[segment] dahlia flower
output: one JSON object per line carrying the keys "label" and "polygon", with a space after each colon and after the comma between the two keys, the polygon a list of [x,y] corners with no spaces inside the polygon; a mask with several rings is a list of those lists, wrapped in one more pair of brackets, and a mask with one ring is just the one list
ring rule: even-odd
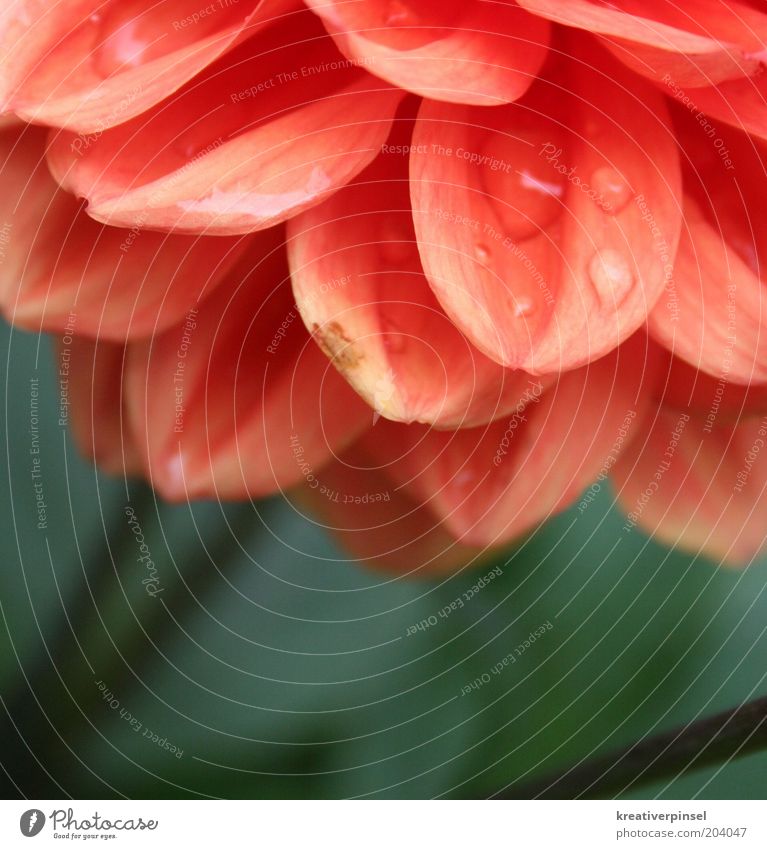
{"label": "dahlia flower", "polygon": [[6,0],[0,24],[3,231],[0,281],[4,313],[16,326],[53,334],[58,344],[61,408],[85,452],[108,472],[144,475],[165,499],[249,499],[282,492],[334,530],[359,559],[407,570],[456,567],[531,531],[549,516],[575,504],[583,513],[609,478],[626,517],[623,533],[640,526],[662,541],[733,564],[750,562],[762,546],[767,466],[767,326],[761,260],[767,253],[763,208],[767,179],[767,12],[757,0],[517,0]]}

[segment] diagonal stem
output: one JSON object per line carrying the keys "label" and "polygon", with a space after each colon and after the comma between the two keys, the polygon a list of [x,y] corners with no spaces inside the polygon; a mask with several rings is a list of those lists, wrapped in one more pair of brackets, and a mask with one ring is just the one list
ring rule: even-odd
{"label": "diagonal stem", "polygon": [[668,732],[651,737],[607,755],[595,758],[556,774],[527,783],[516,783],[495,794],[493,798],[515,798],[520,799],[543,798],[571,799],[584,797],[609,798],[642,784],[665,780],[672,780],[687,771],[713,765],[767,748],[767,697],[762,697],[732,709]]}

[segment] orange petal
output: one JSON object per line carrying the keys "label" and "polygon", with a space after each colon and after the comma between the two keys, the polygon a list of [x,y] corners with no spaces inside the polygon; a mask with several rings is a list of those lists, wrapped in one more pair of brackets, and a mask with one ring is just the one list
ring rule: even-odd
{"label": "orange petal", "polygon": [[55,176],[65,187],[89,200],[88,211],[95,219],[122,226],[141,225],[157,229],[225,234],[250,232],[276,224],[315,204],[358,174],[375,156],[388,133],[392,118],[402,94],[344,60],[312,12],[306,11],[272,27],[233,50],[175,95],[149,112],[100,135],[92,143],[66,132],[53,137],[48,157]]}
{"label": "orange petal", "polygon": [[411,157],[411,189],[416,233],[425,272],[444,310],[477,347],[504,366],[540,373],[572,368],[602,356],[640,327],[663,290],[679,236],[681,180],[675,143],[663,99],[650,85],[624,71],[614,61],[592,66],[576,58],[560,63],[552,80],[540,80],[519,103],[490,110],[425,102],[419,113]]}
{"label": "orange petal", "polygon": [[8,320],[32,330],[61,330],[74,319],[76,332],[116,340],[146,335],[177,322],[204,295],[217,286],[246,247],[249,239],[195,237],[107,227],[92,220],[82,211],[82,203],[60,188],[50,175],[44,156],[45,131],[30,126],[0,130],[0,214],[7,230],[0,269],[0,303]]}
{"label": "orange petal", "polygon": [[84,134],[100,133],[135,116],[166,98],[243,38],[298,4],[295,0],[240,0],[234,3],[216,3],[205,6],[197,0],[71,0],[51,4],[40,0],[16,0],[0,19],[0,100],[3,110],[13,110],[25,120],[59,126]]}
{"label": "orange petal", "polygon": [[734,427],[710,427],[708,423],[668,410],[658,416],[646,440],[637,440],[616,465],[612,473],[621,506],[627,515],[625,531],[630,532],[637,524],[663,544],[701,554],[730,565],[748,564],[763,548],[766,534],[764,519],[767,502],[767,419],[746,419]]}
{"label": "orange petal", "polygon": [[456,542],[429,510],[395,487],[358,444],[326,466],[318,476],[292,494],[297,503],[306,505],[322,524],[355,559],[366,565],[402,575],[419,576],[455,571],[477,563],[483,553],[481,549]]}
{"label": "orange petal", "polygon": [[518,0],[523,7],[552,21],[599,35],[612,52],[636,72],[678,86],[700,86],[759,73],[767,42],[767,14],[747,2],[735,0],[652,0],[623,0],[607,3],[589,0]]}
{"label": "orange petal", "polygon": [[400,88],[432,99],[480,105],[493,105],[515,101],[524,93],[533,81],[546,55],[549,36],[549,23],[524,11],[515,2],[471,3],[459,0],[421,0],[416,4],[375,0],[364,3],[350,3],[346,0],[307,0],[307,4],[320,16],[344,54]]}
{"label": "orange petal", "polygon": [[744,416],[767,414],[767,385],[747,386],[730,382],[703,372],[679,358],[669,354],[669,364],[656,397],[667,408],[686,413],[713,424],[734,424]]}
{"label": "orange petal", "polygon": [[132,426],[142,453],[147,476],[155,487],[169,500],[208,497],[231,499],[263,496],[316,474],[336,449],[342,449],[369,424],[369,410],[331,366],[304,330],[291,297],[284,247],[277,243],[271,255],[264,257],[261,251],[245,255],[227,282],[187,316],[185,322],[146,342],[129,346],[127,390]]}
{"label": "orange petal", "polygon": [[483,428],[461,430],[451,433],[430,430],[420,425],[384,424],[380,434],[372,431],[365,443],[399,485],[404,486],[433,510],[458,541],[481,546],[502,544],[530,530],[550,516],[572,504],[587,484],[605,476],[628,441],[641,432],[643,418],[651,404],[658,363],[640,335],[609,356],[561,377],[558,383],[520,413]]}
{"label": "orange petal", "polygon": [[122,403],[122,393],[125,353],[124,345],[89,339],[67,333],[57,342],[57,368],[60,387],[62,419],[70,424],[76,443],[84,455],[91,460],[104,472],[115,475],[139,475],[141,468],[140,458],[127,421],[127,415]]}
{"label": "orange petal", "polygon": [[332,198],[288,223],[289,251],[294,292],[303,319],[333,363],[375,411],[374,421],[380,415],[393,420],[426,422],[442,427],[471,427],[507,414],[544,386],[525,373],[506,369],[481,354],[456,328],[441,309],[424,276],[417,251],[408,194],[407,159],[400,151],[410,138],[403,117],[404,128],[384,148],[384,153],[352,184],[337,192]]}
{"label": "orange petal", "polygon": [[[725,381],[747,384],[767,382],[767,289],[763,280],[767,281],[767,215],[764,210],[764,196],[767,191],[767,144],[732,129],[712,126],[713,137],[694,121],[680,123],[679,136],[689,160],[686,178],[687,193],[684,203],[684,227],[674,266],[673,278],[650,316],[649,328],[654,338],[695,367]],[[726,151],[727,163],[719,152]]]}

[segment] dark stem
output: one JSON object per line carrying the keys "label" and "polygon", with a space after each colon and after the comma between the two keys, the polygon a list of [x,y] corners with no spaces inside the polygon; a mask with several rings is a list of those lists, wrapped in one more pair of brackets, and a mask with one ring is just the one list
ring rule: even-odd
{"label": "dark stem", "polygon": [[595,758],[543,779],[512,785],[496,794],[493,798],[547,798],[570,799],[586,797],[609,798],[642,784],[673,779],[687,771],[723,763],[730,758],[739,757],[767,748],[767,697],[763,697],[703,720],[689,724],[670,732],[651,737],[606,756]]}

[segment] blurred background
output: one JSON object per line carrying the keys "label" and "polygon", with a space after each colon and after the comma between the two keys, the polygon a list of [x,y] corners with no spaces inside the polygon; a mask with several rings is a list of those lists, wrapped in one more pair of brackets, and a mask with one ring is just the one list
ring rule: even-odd
{"label": "blurred background", "polygon": [[[767,562],[740,573],[663,548],[636,531],[626,535],[606,485],[588,509],[563,514],[495,561],[443,579],[407,580],[356,566],[319,528],[280,498],[249,504],[164,504],[143,484],[105,478],[82,460],[59,420],[57,378],[48,340],[1,326],[0,345],[5,371],[0,560],[0,696],[0,778],[7,798],[79,798],[482,797],[767,694]],[[664,782],[625,787],[623,798],[765,798],[767,754],[756,754],[699,771],[684,763]],[[155,564],[153,575],[138,559],[141,554],[125,508],[130,507]],[[30,427],[30,399],[33,385],[39,388],[39,434]],[[34,479],[31,448],[37,444],[40,462]],[[39,493],[43,493],[46,527],[40,528]],[[495,575],[474,592],[478,580]]]}

